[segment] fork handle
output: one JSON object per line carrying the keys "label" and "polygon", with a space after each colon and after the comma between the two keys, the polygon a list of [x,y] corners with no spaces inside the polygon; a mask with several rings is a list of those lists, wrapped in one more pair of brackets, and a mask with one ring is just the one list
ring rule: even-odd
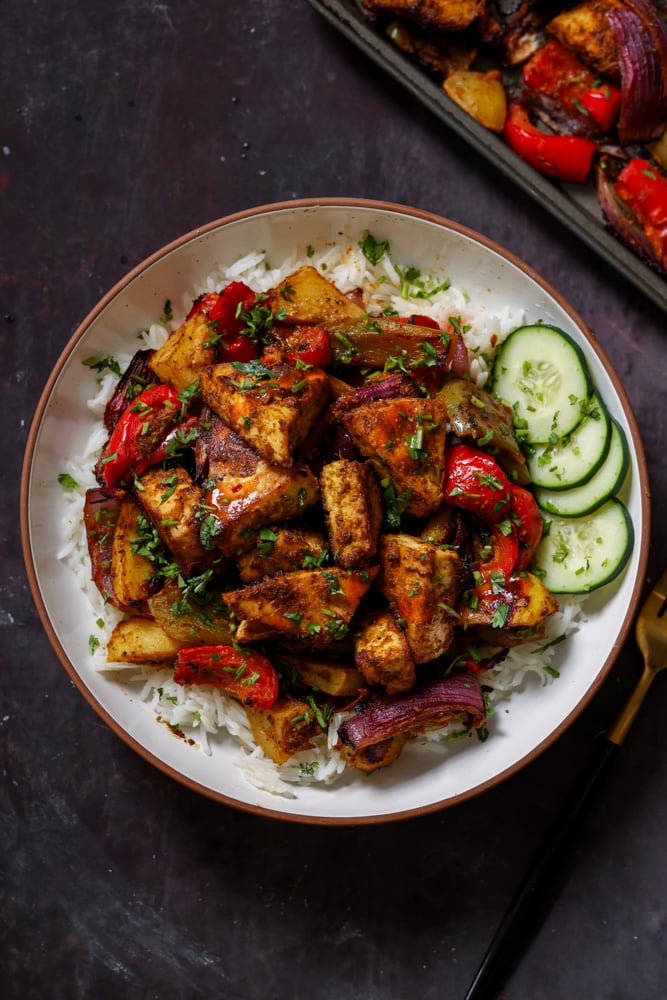
{"label": "fork handle", "polygon": [[576,825],[591,797],[594,789],[619,749],[619,744],[605,737],[600,740],[582,777],[568,797],[526,874],[513,900],[501,921],[465,997],[465,1000],[492,1000],[497,997],[538,928],[553,890]]}

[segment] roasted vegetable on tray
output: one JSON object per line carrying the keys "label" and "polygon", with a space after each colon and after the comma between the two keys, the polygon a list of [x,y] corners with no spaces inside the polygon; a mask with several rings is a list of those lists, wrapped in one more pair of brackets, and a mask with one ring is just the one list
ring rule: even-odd
{"label": "roasted vegetable on tray", "polygon": [[[243,705],[256,743],[275,763],[283,763],[326,730],[333,713],[340,713],[337,749],[353,767],[368,771],[395,761],[410,736],[457,721],[482,731],[487,716],[482,675],[520,641],[539,636],[558,605],[542,579],[530,570],[543,535],[543,519],[531,491],[525,450],[515,431],[513,364],[529,375],[530,337],[524,330],[509,337],[495,395],[472,379],[459,319],[453,315],[444,330],[428,317],[371,315],[313,268],[305,265],[267,294],[257,295],[240,281],[198,298],[182,324],[156,350],[137,353],[105,411],[108,439],[95,468],[99,486],[87,492],[84,515],[94,581],[109,603],[127,615],[114,628],[107,651],[109,662],[169,666],[178,685],[210,685]],[[575,352],[559,332],[535,327],[532,339],[547,342],[555,366]],[[591,390],[587,372],[560,370],[558,381],[588,400]],[[559,566],[558,582],[576,581],[577,567]],[[564,434],[573,431],[581,415],[564,423]],[[542,440],[534,418],[532,439]],[[605,572],[596,566],[596,587]]]}
{"label": "roasted vegetable on tray", "polygon": [[561,182],[591,186],[597,193],[601,212],[608,228],[657,272],[667,274],[667,59],[667,6],[663,0],[585,0],[579,3],[558,4],[547,0],[453,0],[422,0],[416,3],[399,0],[360,0],[363,11],[407,56],[418,61],[442,86],[446,94],[480,124],[503,137],[514,152],[542,174]]}

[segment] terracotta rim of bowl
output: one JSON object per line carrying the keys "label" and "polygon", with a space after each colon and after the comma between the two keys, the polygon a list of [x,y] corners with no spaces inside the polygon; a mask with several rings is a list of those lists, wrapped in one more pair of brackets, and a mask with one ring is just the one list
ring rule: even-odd
{"label": "terracotta rim of bowl", "polygon": [[[474,797],[511,777],[544,752],[572,724],[594,697],[606,679],[627,638],[635,617],[645,578],[650,536],[650,495],[647,464],[637,423],[625,390],[595,336],[579,315],[560,294],[528,264],[490,239],[465,226],[433,213],[395,203],[369,199],[327,197],[302,199],[267,204],[225,216],[195,229],[162,247],[136,266],[109,290],[79,325],[63,349],[43,390],[33,417],[25,451],[20,488],[20,526],[23,555],[32,596],[45,632],[56,654],[74,684],[90,706],[123,741],[156,768],[185,786],[213,800],[256,815],[297,823],[327,826],[351,826],[387,823],[433,813]],[[521,759],[484,782],[449,798],[401,811],[379,815],[340,817],[294,814],[242,801],[216,791],[181,773],[138,742],[112,718],[89,689],[61,646],[42,598],[30,543],[29,488],[36,443],[45,410],[59,375],[75,346],[101,312],[123,289],[165,255],[202,236],[221,227],[257,216],[297,210],[336,207],[344,209],[362,208],[393,213],[430,222],[470,238],[512,264],[529,277],[557,302],[585,336],[614,386],[630,428],[633,447],[639,471],[642,520],[642,533],[637,574],[626,616],[620,627],[616,644],[586,693],[571,712],[543,740]]]}

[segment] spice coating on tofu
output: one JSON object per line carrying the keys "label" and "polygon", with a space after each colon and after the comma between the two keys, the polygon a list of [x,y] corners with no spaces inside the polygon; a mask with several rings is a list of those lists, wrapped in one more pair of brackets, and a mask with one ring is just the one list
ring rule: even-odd
{"label": "spice coating on tofu", "polygon": [[362,565],[369,562],[375,555],[383,516],[380,490],[372,469],[364,463],[341,459],[324,466],[319,477],[325,519],[332,552],[337,563],[346,568]]}
{"label": "spice coating on tofu", "polygon": [[248,444],[274,465],[290,466],[293,462],[293,453],[306,438],[315,421],[322,411],[328,398],[328,386],[326,373],[318,369],[299,371],[284,365],[269,365],[254,362],[222,364],[204,370],[201,375],[202,394],[207,405]]}

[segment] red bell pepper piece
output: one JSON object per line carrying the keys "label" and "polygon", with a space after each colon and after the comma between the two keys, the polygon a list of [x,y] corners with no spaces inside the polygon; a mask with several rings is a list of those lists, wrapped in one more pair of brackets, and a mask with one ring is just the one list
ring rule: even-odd
{"label": "red bell pepper piece", "polygon": [[560,180],[583,184],[588,176],[597,145],[591,140],[582,136],[554,135],[542,132],[532,124],[527,109],[517,101],[509,105],[503,134],[506,141],[512,149],[535,169],[546,175]]}
{"label": "red bell pepper piece", "polygon": [[511,485],[510,489],[511,499],[511,517],[516,526],[518,534],[519,549],[515,564],[516,571],[522,571],[527,569],[541,540],[543,532],[543,522],[535,499],[529,491],[517,485]]}
{"label": "red bell pepper piece", "polygon": [[667,258],[667,178],[659,172],[657,168],[644,158],[635,158],[628,163],[619,174],[614,185],[616,193],[629,208],[640,224],[650,242],[662,262]]}
{"label": "red bell pepper piece", "polygon": [[621,102],[621,93],[619,89],[608,85],[593,87],[584,91],[580,96],[579,100],[590,116],[604,132],[608,132],[617,120]]}
{"label": "red bell pepper piece", "polygon": [[502,649],[490,655],[482,656],[472,647],[467,647],[467,652],[460,664],[466,671],[475,675],[479,675],[485,673],[504,659],[506,655],[506,650]]}
{"label": "red bell pepper piece", "polygon": [[497,522],[509,509],[511,496],[509,481],[500,467],[491,456],[470,446],[461,444],[448,447],[445,456],[445,475],[444,500],[453,505],[470,511],[479,515],[491,523]]}
{"label": "red bell pepper piece", "polygon": [[294,352],[288,353],[286,357],[289,364],[296,364],[297,360],[306,365],[321,368],[326,368],[331,364],[332,358],[331,345],[329,335],[322,327],[314,326],[308,332],[308,341],[307,345]]}
{"label": "red bell pepper piece", "polygon": [[501,529],[497,524],[491,526],[490,535],[488,544],[491,550],[490,555],[477,561],[474,565],[474,569],[481,578],[481,583],[505,582],[515,568],[519,552],[519,543],[518,536],[513,524],[505,521]]}
{"label": "red bell pepper piece", "polygon": [[218,357],[222,361],[239,361],[244,362],[252,360],[258,356],[257,349],[250,338],[241,334],[246,327],[246,323],[241,314],[251,309],[257,297],[255,292],[243,282],[235,281],[226,286],[222,292],[205,293],[195,300],[185,320],[203,312],[210,324],[215,324],[215,337],[212,331],[211,340],[216,340]]}
{"label": "red bell pepper piece", "polygon": [[438,330],[440,327],[437,321],[430,317],[420,314],[411,314],[406,321],[410,324]]}
{"label": "red bell pepper piece", "polygon": [[608,132],[618,117],[621,100],[621,90],[609,84],[600,84],[596,74],[554,39],[550,38],[525,64],[523,70],[523,80],[527,87],[538,94],[555,99],[570,113],[587,116],[604,132]]}
{"label": "red bell pepper piece", "polygon": [[133,474],[139,475],[151,465],[162,460],[159,449],[172,428],[181,420],[181,403],[177,393],[168,385],[158,384],[147,388],[126,408],[115,425],[100,461],[100,468],[104,482],[108,486],[114,487],[131,478]]}
{"label": "red bell pepper piece", "polygon": [[268,659],[254,650],[228,645],[198,646],[181,649],[177,655],[173,679],[180,684],[209,684],[222,689],[248,706],[269,709],[277,699],[279,686],[278,675]]}

